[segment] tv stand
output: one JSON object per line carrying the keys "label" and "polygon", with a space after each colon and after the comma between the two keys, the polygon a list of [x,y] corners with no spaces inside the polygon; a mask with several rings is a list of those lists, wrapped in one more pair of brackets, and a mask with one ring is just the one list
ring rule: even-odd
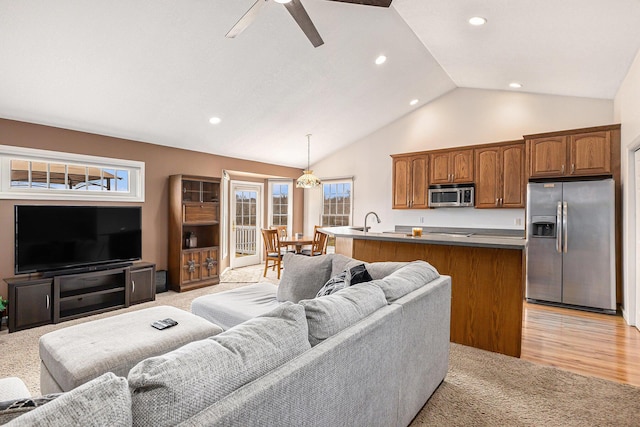
{"label": "tv stand", "polygon": [[60,270],[48,271],[42,273],[42,277],[47,278],[88,272],[99,271],[114,269],[122,267],[129,267],[133,265],[133,262],[122,262],[118,263],[101,264],[89,266],[69,268]]}
{"label": "tv stand", "polygon": [[60,271],[55,273],[50,277],[17,277],[4,279],[9,288],[9,332],[20,330],[51,323],[55,323],[126,307],[132,304],[155,300],[155,264],[141,262],[135,263],[113,264],[89,271],[79,272]]}

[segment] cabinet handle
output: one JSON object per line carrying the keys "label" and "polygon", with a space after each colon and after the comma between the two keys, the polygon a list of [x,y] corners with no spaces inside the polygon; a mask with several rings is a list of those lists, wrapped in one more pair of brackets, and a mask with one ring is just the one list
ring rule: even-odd
{"label": "cabinet handle", "polygon": [[573,174],[575,171],[575,165],[576,164],[572,163],[571,168],[571,173]]}
{"label": "cabinet handle", "polygon": [[501,199],[497,198],[496,197],[495,206],[498,206],[499,204],[499,200]]}
{"label": "cabinet handle", "polygon": [[500,206],[504,205],[503,204],[503,198],[500,198]]}
{"label": "cabinet handle", "polygon": [[46,308],[49,309],[50,307],[50,297],[47,293],[46,298]]}
{"label": "cabinet handle", "polygon": [[565,165],[563,164],[561,168],[561,173],[564,174],[565,170]]}
{"label": "cabinet handle", "polygon": [[133,280],[131,280],[132,286],[132,291],[130,292],[135,293],[135,281]]}

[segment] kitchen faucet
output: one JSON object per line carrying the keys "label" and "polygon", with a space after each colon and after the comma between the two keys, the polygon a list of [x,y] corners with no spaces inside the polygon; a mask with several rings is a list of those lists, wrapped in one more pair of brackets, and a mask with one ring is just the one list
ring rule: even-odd
{"label": "kitchen faucet", "polygon": [[367,230],[367,219],[370,214],[373,214],[375,217],[377,221],[377,223],[380,223],[381,221],[378,216],[375,212],[371,211],[372,212],[368,212],[365,216],[364,223],[364,230],[363,230],[366,234]]}

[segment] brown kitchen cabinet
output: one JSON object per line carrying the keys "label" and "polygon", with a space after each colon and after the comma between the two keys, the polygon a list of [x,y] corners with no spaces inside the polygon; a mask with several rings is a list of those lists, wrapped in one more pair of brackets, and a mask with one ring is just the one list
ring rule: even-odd
{"label": "brown kitchen cabinet", "polygon": [[406,155],[392,156],[393,160],[393,186],[392,191],[393,209],[428,209],[428,154],[412,154]]}
{"label": "brown kitchen cabinet", "polygon": [[430,152],[430,169],[429,184],[468,183],[473,182],[474,176],[473,170],[474,166],[473,161],[474,149],[458,149],[454,150],[449,150]]}
{"label": "brown kitchen cabinet", "polygon": [[507,143],[494,144],[475,149],[475,208],[525,208],[525,146],[523,141],[512,141]]}
{"label": "brown kitchen cabinet", "polygon": [[599,175],[609,175],[613,174],[612,159],[612,149],[615,144],[619,144],[619,126],[607,126],[603,127],[536,135],[525,136],[529,158],[529,177],[534,178],[577,177]]}
{"label": "brown kitchen cabinet", "polygon": [[178,292],[194,289],[219,283],[220,205],[220,179],[216,178],[181,175],[169,176],[169,257],[168,272],[171,289]]}

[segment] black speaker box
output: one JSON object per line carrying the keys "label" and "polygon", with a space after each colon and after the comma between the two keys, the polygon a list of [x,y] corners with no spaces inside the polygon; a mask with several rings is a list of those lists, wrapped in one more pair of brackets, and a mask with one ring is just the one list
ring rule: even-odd
{"label": "black speaker box", "polygon": [[156,293],[160,293],[168,291],[167,290],[167,271],[165,270],[158,270],[160,271],[156,271],[155,279],[156,285]]}

